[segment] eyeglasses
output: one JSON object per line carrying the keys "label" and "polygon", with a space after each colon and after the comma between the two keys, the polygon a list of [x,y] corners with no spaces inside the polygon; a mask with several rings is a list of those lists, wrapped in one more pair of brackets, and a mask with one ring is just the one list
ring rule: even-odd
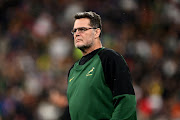
{"label": "eyeglasses", "polygon": [[82,27],[74,29],[70,32],[74,35],[77,31],[77,30],[81,33],[82,33],[90,29],[98,29],[96,28],[91,28]]}

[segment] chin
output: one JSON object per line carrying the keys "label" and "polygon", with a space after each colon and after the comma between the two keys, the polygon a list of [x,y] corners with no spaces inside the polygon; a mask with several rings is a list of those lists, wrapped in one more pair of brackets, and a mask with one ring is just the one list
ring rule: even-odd
{"label": "chin", "polygon": [[75,46],[76,48],[80,48],[84,46],[85,45],[77,44]]}

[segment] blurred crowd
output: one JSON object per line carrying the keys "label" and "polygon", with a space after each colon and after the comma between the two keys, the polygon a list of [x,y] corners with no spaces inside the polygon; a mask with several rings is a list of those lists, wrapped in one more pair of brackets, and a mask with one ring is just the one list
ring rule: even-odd
{"label": "blurred crowd", "polygon": [[67,76],[69,68],[82,56],[81,52],[74,47],[73,42],[73,37],[70,32],[73,26],[73,16],[76,12],[85,11],[94,11],[101,15],[103,27],[101,39],[104,47],[112,48],[124,56],[130,68],[133,79],[133,83],[135,90],[137,102],[137,110],[138,120],[180,120],[180,0],[81,0],[0,0],[0,120],[68,120],[66,110],[68,104],[66,96],[67,82]]}

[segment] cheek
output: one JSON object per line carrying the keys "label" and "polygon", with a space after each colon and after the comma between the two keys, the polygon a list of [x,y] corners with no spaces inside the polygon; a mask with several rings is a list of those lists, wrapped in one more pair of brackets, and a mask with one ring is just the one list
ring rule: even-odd
{"label": "cheek", "polygon": [[91,43],[95,40],[93,40],[94,36],[94,34],[90,34],[90,35],[85,38],[87,38],[87,42],[90,43]]}

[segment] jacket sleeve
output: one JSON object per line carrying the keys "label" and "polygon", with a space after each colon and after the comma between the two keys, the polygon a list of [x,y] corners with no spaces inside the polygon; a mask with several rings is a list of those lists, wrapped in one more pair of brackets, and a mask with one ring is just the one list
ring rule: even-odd
{"label": "jacket sleeve", "polygon": [[135,120],[137,119],[136,114],[136,102],[134,90],[132,84],[132,80],[128,66],[125,61],[123,57],[121,55],[114,51],[112,50],[106,49],[100,53],[100,58],[102,62],[103,71],[104,71],[105,80],[111,91],[113,96],[113,98],[114,112],[113,112],[111,120]]}

